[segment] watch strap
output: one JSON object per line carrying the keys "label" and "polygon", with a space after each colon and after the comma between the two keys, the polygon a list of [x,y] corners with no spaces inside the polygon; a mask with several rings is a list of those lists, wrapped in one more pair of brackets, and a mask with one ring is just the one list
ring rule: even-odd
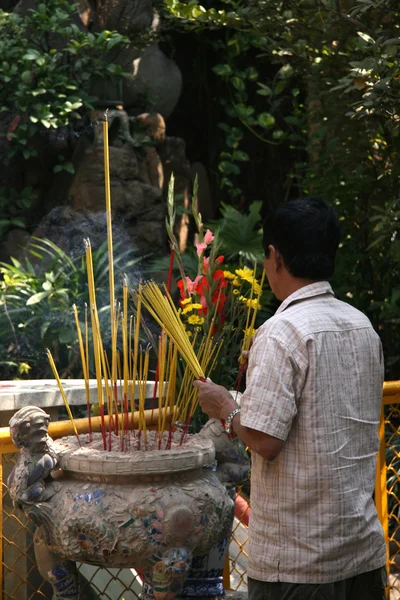
{"label": "watch strap", "polygon": [[228,416],[225,422],[224,426],[226,431],[228,435],[232,435],[232,423],[235,416],[241,412],[241,409],[242,408],[238,407],[232,411],[231,412]]}

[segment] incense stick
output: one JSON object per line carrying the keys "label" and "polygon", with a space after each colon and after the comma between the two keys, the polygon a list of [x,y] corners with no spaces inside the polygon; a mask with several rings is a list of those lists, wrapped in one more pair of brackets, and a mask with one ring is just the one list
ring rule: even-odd
{"label": "incense stick", "polygon": [[80,324],[78,316],[78,311],[76,306],[74,303],[73,309],[77,331],[82,366],[85,384],[85,389],[87,408],[87,412],[89,424],[89,440],[92,441],[91,421],[91,417],[90,413],[91,409],[90,404],[90,397],[89,378],[87,368],[87,360],[85,354],[85,352]]}
{"label": "incense stick", "polygon": [[153,317],[178,347],[180,353],[191,368],[197,378],[204,378],[204,374],[193,348],[189,340],[183,324],[176,309],[162,293],[158,287],[154,282],[149,282],[143,288],[141,295],[143,304]]}
{"label": "incense stick", "polygon": [[70,407],[61,383],[55,363],[50,350],[46,349],[50,365],[57,382],[58,386],[66,408],[68,414],[80,447],[81,445],[78,432],[75,423]]}

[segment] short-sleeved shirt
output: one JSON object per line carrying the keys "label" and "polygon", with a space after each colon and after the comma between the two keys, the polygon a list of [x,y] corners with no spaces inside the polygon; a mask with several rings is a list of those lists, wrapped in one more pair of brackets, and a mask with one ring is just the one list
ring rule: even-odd
{"label": "short-sleeved shirt", "polygon": [[378,519],[373,499],[377,453],[379,448],[378,430],[382,400],[383,360],[380,340],[367,317],[355,308],[336,299],[328,282],[318,282],[303,287],[292,294],[281,304],[275,315],[263,324],[257,332],[250,354],[246,389],[241,400],[241,424],[285,441],[282,451],[274,461],[268,461],[253,452],[251,482],[251,513],[249,526],[248,573],[251,578],[267,582],[326,583],[342,580],[383,566],[387,557],[382,527]]}

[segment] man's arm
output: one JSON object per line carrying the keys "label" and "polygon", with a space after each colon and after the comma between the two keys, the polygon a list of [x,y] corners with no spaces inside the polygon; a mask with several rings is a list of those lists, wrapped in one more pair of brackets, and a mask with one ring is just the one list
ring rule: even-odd
{"label": "man's arm", "polygon": [[[203,411],[211,418],[221,419],[225,421],[230,413],[238,406],[227,389],[221,386],[208,381],[205,382],[198,380],[193,383],[199,391],[199,401]],[[232,425],[232,429],[236,434],[251,451],[256,453],[266,460],[271,461],[275,459],[283,448],[284,442],[277,438],[255,429],[249,428],[241,425],[240,420],[240,413],[233,418]]]}

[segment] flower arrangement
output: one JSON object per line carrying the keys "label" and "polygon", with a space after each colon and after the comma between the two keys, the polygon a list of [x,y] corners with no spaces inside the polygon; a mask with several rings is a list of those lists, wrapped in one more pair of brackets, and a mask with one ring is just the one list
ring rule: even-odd
{"label": "flower arrangement", "polygon": [[[159,449],[170,449],[174,432],[180,429],[180,444],[185,442],[191,423],[195,430],[200,424],[197,391],[193,386],[193,379],[211,377],[229,387],[239,386],[243,369],[236,363],[242,349],[247,349],[254,331],[256,314],[260,306],[263,278],[259,282],[256,277],[256,267],[241,266],[231,270],[224,267],[224,257],[219,254],[217,236],[203,226],[201,216],[195,209],[195,200],[192,201],[192,212],[197,228],[197,237],[195,243],[197,258],[197,273],[193,279],[186,276],[173,229],[175,216],[173,196],[173,177],[169,188],[167,229],[171,243],[171,257],[166,292],[153,282],[140,282],[137,289],[131,289],[135,313],[129,317],[129,302],[128,281],[124,277],[122,303],[116,302],[115,293],[108,155],[108,127],[104,121],[106,203],[109,261],[110,315],[111,349],[105,346],[99,320],[90,239],[84,240],[90,304],[85,307],[83,332],[77,306],[73,307],[86,390],[89,440],[92,439],[90,386],[89,388],[90,354],[93,359],[97,385],[97,393],[103,448],[110,451],[117,442],[121,451],[129,451],[131,442],[136,444],[138,449],[147,447],[147,423],[156,424],[156,435]],[[48,350],[48,358],[79,443],[80,439],[53,357]],[[146,408],[146,386],[151,364],[155,357],[155,372],[151,410]],[[181,277],[177,283],[179,298],[176,305],[171,297],[172,268],[176,259]],[[158,342],[150,332],[142,316],[142,309],[156,321],[160,328]],[[140,342],[141,329],[153,340],[143,348]],[[93,340],[90,349],[89,336]]]}
{"label": "flower arrangement", "polygon": [[[192,279],[186,275],[173,228],[175,216],[172,178],[169,191],[167,228],[171,247],[170,273],[172,269],[172,262],[176,260],[180,273],[180,278],[177,282],[179,293],[179,310],[181,318],[185,325],[189,337],[196,337],[200,341],[202,334],[207,335],[210,329],[214,343],[224,343],[212,379],[230,387],[236,386],[238,379],[237,359],[255,332],[254,326],[256,313],[261,308],[260,299],[262,291],[263,277],[261,282],[256,275],[256,264],[251,267],[245,265],[235,268],[229,268],[224,262],[224,256],[219,254],[218,236],[203,224],[201,215],[196,209],[196,185],[193,196],[191,210],[197,231],[195,242],[197,261],[197,275]],[[171,277],[167,278],[171,285]]]}

